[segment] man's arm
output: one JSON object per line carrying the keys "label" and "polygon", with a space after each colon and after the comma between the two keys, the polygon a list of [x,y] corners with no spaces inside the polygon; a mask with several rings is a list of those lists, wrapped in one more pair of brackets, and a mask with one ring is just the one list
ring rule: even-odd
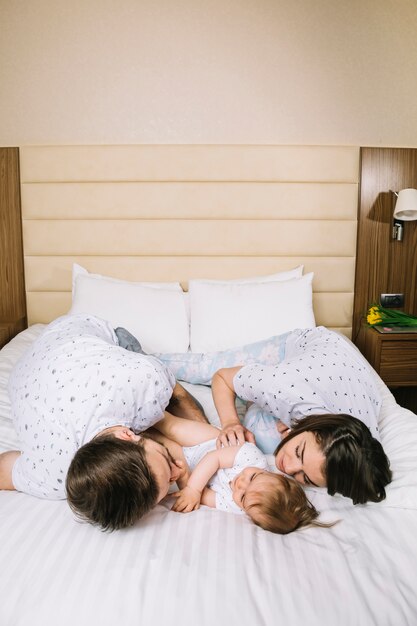
{"label": "man's arm", "polygon": [[14,490],[15,488],[12,481],[12,471],[14,464],[16,460],[20,455],[20,451],[8,451],[0,454],[0,490]]}
{"label": "man's arm", "polygon": [[238,373],[242,366],[237,367],[225,368],[221,369],[213,376],[212,383],[212,392],[214,403],[220,418],[222,429],[217,442],[217,447],[224,446],[234,446],[243,444],[245,440],[255,444],[255,439],[252,433],[241,424],[237,413],[235,403],[236,395],[233,384],[234,377]]}
{"label": "man's arm", "polygon": [[207,423],[208,421],[204,413],[203,407],[201,405],[188,391],[177,382],[173,390],[172,396],[166,410],[170,413],[178,417],[179,417],[194,421]]}
{"label": "man's arm", "polygon": [[166,411],[164,418],[154,425],[158,431],[170,439],[175,441],[182,446],[192,446],[213,439],[217,439],[219,432],[217,428],[209,424],[195,421],[185,420],[172,415]]}

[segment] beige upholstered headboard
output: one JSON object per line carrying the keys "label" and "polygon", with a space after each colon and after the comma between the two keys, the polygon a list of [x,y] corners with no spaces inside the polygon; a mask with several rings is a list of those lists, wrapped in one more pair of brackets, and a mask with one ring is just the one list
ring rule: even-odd
{"label": "beige upholstered headboard", "polygon": [[238,278],[272,273],[304,263],[305,271],[314,271],[314,307],[317,323],[351,334],[356,244],[359,163],[359,149],[355,147],[301,146],[125,145],[121,146],[30,146],[21,148],[21,182],[25,271],[29,323],[47,322],[68,311],[71,304],[71,269],[74,261],[91,271],[133,281],[181,281],[185,289],[190,278]]}

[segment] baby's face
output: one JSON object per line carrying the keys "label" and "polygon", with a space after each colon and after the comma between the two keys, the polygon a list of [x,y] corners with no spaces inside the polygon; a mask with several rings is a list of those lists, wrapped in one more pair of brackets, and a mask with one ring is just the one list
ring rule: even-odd
{"label": "baby's face", "polygon": [[254,467],[247,467],[231,481],[230,485],[234,502],[241,508],[246,511],[257,498],[257,494],[262,491],[273,488],[277,489],[277,484],[275,480],[271,480],[271,473],[267,471]]}

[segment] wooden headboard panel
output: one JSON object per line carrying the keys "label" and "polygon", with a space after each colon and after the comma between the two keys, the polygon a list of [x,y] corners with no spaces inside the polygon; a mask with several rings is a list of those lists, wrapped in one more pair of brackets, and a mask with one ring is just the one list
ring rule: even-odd
{"label": "wooden headboard panel", "polygon": [[68,311],[71,304],[71,269],[74,261],[91,271],[123,279],[141,281],[181,281],[185,289],[190,278],[237,278],[277,272],[303,263],[306,271],[314,271],[314,305],[317,323],[351,334],[355,266],[359,165],[359,149],[354,147],[301,146],[126,145],[122,146],[27,146],[20,149],[23,233],[28,323],[47,322]]}

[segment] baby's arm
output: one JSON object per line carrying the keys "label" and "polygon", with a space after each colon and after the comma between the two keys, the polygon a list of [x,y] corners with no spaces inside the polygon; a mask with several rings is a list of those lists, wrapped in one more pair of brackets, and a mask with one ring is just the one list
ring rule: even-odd
{"label": "baby's arm", "polygon": [[207,487],[205,487],[202,493],[201,499],[200,503],[211,508],[216,508],[216,495],[215,491]]}
{"label": "baby's arm", "polygon": [[159,432],[183,446],[192,446],[213,439],[217,439],[219,432],[217,428],[209,424],[196,421],[187,420],[174,416],[165,411],[165,417],[153,426],[159,431]]}
{"label": "baby's arm", "polygon": [[[234,465],[235,458],[240,448],[236,446],[213,450],[204,456],[191,474],[186,487],[180,491],[171,495],[177,498],[176,502],[173,507],[173,511],[184,512],[189,512],[198,508],[202,499],[202,493],[210,479],[220,468],[230,468]],[[206,493],[203,499],[203,503],[206,504],[206,496],[209,500],[209,506],[216,506],[212,502],[212,497]]]}

